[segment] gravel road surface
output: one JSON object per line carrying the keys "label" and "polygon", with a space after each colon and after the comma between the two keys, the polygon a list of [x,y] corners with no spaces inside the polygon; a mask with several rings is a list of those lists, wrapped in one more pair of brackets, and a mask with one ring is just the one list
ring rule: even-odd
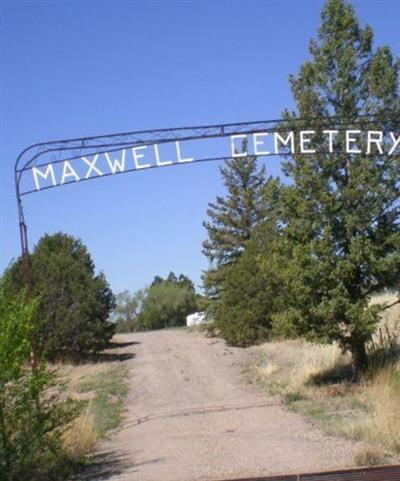
{"label": "gravel road surface", "polygon": [[126,344],[117,351],[124,353],[132,353],[136,356],[128,361],[130,393],[127,402],[127,412],[122,426],[99,445],[90,468],[79,480],[95,481],[205,481],[283,473],[312,471],[350,466],[359,444],[326,435],[301,416],[286,409],[277,397],[267,395],[259,386],[250,383],[246,368],[257,349],[227,348],[223,341],[205,337],[201,334],[182,330],[167,330],[116,336],[118,341]]}

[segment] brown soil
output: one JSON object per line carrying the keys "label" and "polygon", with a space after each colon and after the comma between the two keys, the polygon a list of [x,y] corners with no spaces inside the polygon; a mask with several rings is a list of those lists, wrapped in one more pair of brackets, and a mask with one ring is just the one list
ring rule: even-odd
{"label": "brown soil", "polygon": [[116,340],[126,345],[117,350],[122,354],[135,354],[132,359],[125,361],[130,367],[129,384],[130,388],[125,419],[122,426],[99,445],[90,468],[78,479],[82,480],[139,481],[192,481],[259,476],[278,473],[302,472],[343,467],[353,464],[354,455],[361,444],[323,434],[317,427],[299,415],[286,409],[279,398],[267,395],[258,385],[251,384],[246,369],[257,350],[226,347],[223,341],[207,338],[199,333],[182,330],[167,330],[116,336]]}

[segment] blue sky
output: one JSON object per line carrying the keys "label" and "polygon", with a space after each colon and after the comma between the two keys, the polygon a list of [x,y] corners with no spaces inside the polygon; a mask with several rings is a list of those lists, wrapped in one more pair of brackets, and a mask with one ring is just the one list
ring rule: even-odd
{"label": "blue sky", "polygon": [[[2,1],[1,8],[1,108],[0,249],[2,271],[19,253],[19,239],[12,167],[19,152],[30,144],[40,141],[135,130],[278,118],[283,108],[293,105],[287,79],[308,56],[308,43],[318,27],[322,1],[147,1]],[[156,274],[167,275],[170,270],[189,275],[199,285],[201,270],[207,268],[207,261],[201,253],[201,244],[207,235],[201,224],[206,215],[207,203],[223,192],[217,162],[121,175],[38,193],[24,199],[31,249],[43,233],[62,231],[81,238],[90,250],[98,270],[104,271],[114,291],[135,290],[149,283]],[[371,23],[375,32],[375,45],[389,44],[396,54],[400,54],[399,18],[400,4],[399,0],[359,0],[353,2],[362,23]],[[273,172],[279,160],[269,159],[267,163],[268,172]]]}

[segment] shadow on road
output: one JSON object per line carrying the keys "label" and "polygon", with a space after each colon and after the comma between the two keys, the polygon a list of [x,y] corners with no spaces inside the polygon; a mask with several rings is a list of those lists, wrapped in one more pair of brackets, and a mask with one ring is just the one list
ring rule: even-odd
{"label": "shadow on road", "polygon": [[76,358],[69,356],[62,361],[66,362],[74,364],[72,365],[77,365],[91,363],[95,364],[98,363],[121,362],[135,358],[135,353],[127,353],[109,352],[105,351],[99,353],[83,355],[81,354]]}
{"label": "shadow on road", "polygon": [[95,355],[91,355],[89,360],[92,362],[120,362],[135,358],[135,353],[125,352],[119,352],[119,350],[129,346],[136,345],[140,344],[140,342],[135,341],[121,342],[111,341],[108,346],[105,350]]}
{"label": "shadow on road", "polygon": [[124,342],[119,342],[113,341],[109,343],[108,347],[101,352],[97,353],[82,354],[80,353],[75,356],[70,355],[63,361],[70,362],[76,365],[88,363],[98,363],[121,362],[135,358],[135,354],[131,352],[120,352],[119,350],[129,346],[141,344],[142,343],[134,341]]}
{"label": "shadow on road", "polygon": [[87,466],[79,473],[73,477],[71,481],[95,481],[106,480],[112,477],[112,476],[120,474],[126,466],[126,458],[122,455],[118,455],[111,452],[107,452],[105,453],[93,455],[90,459]]}
{"label": "shadow on road", "polygon": [[122,474],[125,470],[130,469],[130,472],[135,472],[137,467],[143,465],[156,463],[162,461],[162,458],[154,459],[136,464],[128,463],[128,455],[123,453],[107,452],[94,455],[89,459],[88,464],[82,471],[74,476],[70,481],[105,481],[112,478],[114,476]]}
{"label": "shadow on road", "polygon": [[135,341],[130,341],[122,342],[111,341],[107,349],[114,349],[127,347],[133,345],[137,345],[141,344],[141,342]]}
{"label": "shadow on road", "polygon": [[95,363],[101,363],[106,362],[104,363],[113,362],[120,362],[135,358],[135,353],[125,353],[109,352],[103,351],[103,352],[93,355],[90,356],[87,360],[87,361]]}

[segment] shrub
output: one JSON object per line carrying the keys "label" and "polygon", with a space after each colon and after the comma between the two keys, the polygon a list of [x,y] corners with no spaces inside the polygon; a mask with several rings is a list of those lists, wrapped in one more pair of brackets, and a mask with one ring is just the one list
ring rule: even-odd
{"label": "shrub", "polygon": [[6,481],[27,481],[41,479],[55,479],[56,473],[58,477],[62,476],[68,468],[68,461],[61,447],[60,438],[63,431],[79,412],[80,404],[71,400],[60,401],[55,393],[51,394],[51,389],[54,378],[45,368],[43,364],[33,372],[25,367],[31,348],[32,320],[36,314],[37,301],[24,302],[23,294],[12,298],[6,296],[3,279],[0,283],[0,455],[0,479]]}
{"label": "shrub", "polygon": [[[102,350],[108,343],[114,332],[114,324],[108,321],[110,311],[114,306],[114,297],[103,274],[95,275],[94,264],[88,251],[81,241],[63,233],[58,233],[53,235],[46,235],[41,238],[30,258],[32,293],[39,298],[37,309],[37,318],[40,322],[38,339],[42,353],[53,360],[62,356],[78,356]],[[22,292],[23,286],[21,276],[20,261],[16,261],[5,273],[7,292],[9,295]]]}

